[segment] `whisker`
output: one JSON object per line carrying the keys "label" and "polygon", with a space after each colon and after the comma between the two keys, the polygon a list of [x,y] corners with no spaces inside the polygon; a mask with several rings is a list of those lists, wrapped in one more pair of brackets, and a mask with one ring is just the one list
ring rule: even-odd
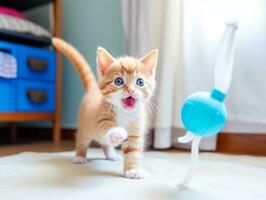
{"label": "whisker", "polygon": [[160,111],[160,109],[158,105],[159,104],[152,101],[149,101],[148,103],[154,113],[157,111]]}
{"label": "whisker", "polygon": [[150,114],[152,115],[156,114],[154,113],[155,111],[149,102],[145,102],[145,107]]}
{"label": "whisker", "polygon": [[112,103],[111,105],[110,103],[109,106],[108,115],[109,115],[111,110],[113,107]]}
{"label": "whisker", "polygon": [[151,96],[150,99],[158,102],[160,101],[160,98],[155,96]]}

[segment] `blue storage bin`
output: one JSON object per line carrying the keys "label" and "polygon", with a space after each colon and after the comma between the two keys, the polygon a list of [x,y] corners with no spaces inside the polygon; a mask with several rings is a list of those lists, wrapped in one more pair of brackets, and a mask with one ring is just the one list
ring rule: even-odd
{"label": "blue storage bin", "polygon": [[[3,78],[0,77],[0,112],[10,112],[15,111],[15,103],[14,105],[15,97],[15,91],[13,79],[9,79]],[[0,41],[0,51],[3,51],[9,53],[14,56],[17,57],[18,53],[18,51],[15,45],[9,43],[3,42]]]}
{"label": "blue storage bin", "polygon": [[11,43],[5,42],[0,41],[0,51],[2,51],[7,52],[11,54],[17,58],[18,56],[18,50],[17,45]]}
{"label": "blue storage bin", "polygon": [[42,49],[23,45],[0,41],[0,51],[7,52],[11,54],[16,58],[17,62],[17,72],[18,70],[17,78],[0,78],[0,112],[54,112],[55,108],[55,97],[56,63],[55,53],[52,51],[46,49]]}
{"label": "blue storage bin", "polygon": [[15,111],[15,103],[14,105],[15,97],[15,92],[14,81],[12,80],[0,78],[0,112],[10,112]]}
{"label": "blue storage bin", "polygon": [[40,112],[44,111],[47,112],[51,112],[55,110],[55,86],[53,83],[45,82],[40,82],[24,80],[17,80],[16,83],[16,110],[19,111],[33,111]]}
{"label": "blue storage bin", "polygon": [[37,48],[29,47],[23,45],[19,45],[19,52],[18,65],[19,65],[18,72],[18,77],[24,78],[28,78],[38,80],[56,81],[55,80],[56,71],[55,58],[55,54],[53,51],[45,50]]}

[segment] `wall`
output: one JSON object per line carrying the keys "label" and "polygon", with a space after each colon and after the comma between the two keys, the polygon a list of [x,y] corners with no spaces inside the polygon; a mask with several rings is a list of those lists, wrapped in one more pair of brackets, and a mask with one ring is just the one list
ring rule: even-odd
{"label": "wall", "polygon": [[[120,0],[80,0],[76,1],[70,0],[65,0],[63,10],[64,10],[63,27],[63,38],[73,44],[85,56],[95,73],[96,59],[96,51],[98,46],[102,46],[111,51],[115,55],[119,55],[123,54],[124,46],[123,32],[122,28],[121,15]],[[78,75],[73,67],[66,59],[64,59],[63,78],[63,113],[62,117],[63,121],[63,127],[76,127],[76,118],[81,100],[84,93],[79,76]]]}
{"label": "wall", "polygon": [[[124,38],[121,17],[121,13],[120,0],[64,0],[63,9],[63,38],[73,44],[84,56],[87,60],[95,73],[96,61],[96,51],[98,46],[106,47],[114,56],[119,56],[123,54],[124,50]],[[62,108],[62,126],[66,128],[71,128],[76,127],[76,120],[79,107],[84,91],[80,79],[73,66],[64,58],[63,63],[63,88],[62,99],[63,103]],[[47,27],[48,25],[44,22],[43,11],[33,11],[28,14],[33,20],[42,24]]]}

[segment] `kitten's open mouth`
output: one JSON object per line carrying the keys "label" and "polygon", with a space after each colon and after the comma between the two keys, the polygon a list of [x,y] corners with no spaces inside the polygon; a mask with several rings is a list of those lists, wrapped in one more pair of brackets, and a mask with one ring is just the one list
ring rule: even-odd
{"label": "kitten's open mouth", "polygon": [[123,99],[122,98],[122,103],[124,108],[129,109],[130,109],[134,108],[137,100],[133,97],[131,96],[128,97]]}

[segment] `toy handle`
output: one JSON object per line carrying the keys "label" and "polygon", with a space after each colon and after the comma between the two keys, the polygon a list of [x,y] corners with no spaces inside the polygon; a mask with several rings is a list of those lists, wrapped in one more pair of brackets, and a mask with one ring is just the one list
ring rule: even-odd
{"label": "toy handle", "polygon": [[221,46],[219,50],[218,49],[218,54],[216,59],[215,68],[215,89],[217,89],[226,94],[231,84],[232,72],[234,57],[234,41],[235,33],[238,28],[238,23],[236,22],[232,21],[226,23],[226,27],[223,38],[221,42]]}
{"label": "toy handle", "polygon": [[200,144],[201,137],[195,135],[189,132],[187,132],[186,135],[178,139],[179,142],[182,143],[186,143],[190,141],[188,140],[192,140],[191,157],[191,158],[188,170],[182,182],[178,183],[177,187],[182,187],[186,185],[194,175],[198,167],[199,148],[199,144]]}

